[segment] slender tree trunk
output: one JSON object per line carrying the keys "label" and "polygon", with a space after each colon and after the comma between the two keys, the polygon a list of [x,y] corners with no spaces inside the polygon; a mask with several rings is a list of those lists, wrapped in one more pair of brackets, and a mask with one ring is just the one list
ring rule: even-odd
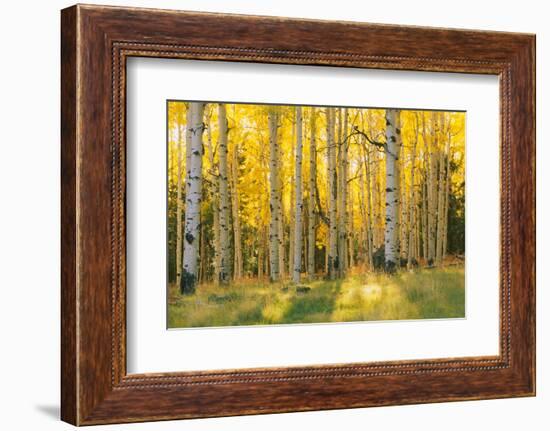
{"label": "slender tree trunk", "polygon": [[376,152],[374,155],[376,170],[374,177],[375,192],[374,196],[376,203],[374,206],[373,218],[376,224],[375,229],[373,229],[373,234],[375,234],[375,241],[377,249],[384,244],[385,218],[385,208],[382,210],[382,202],[385,202],[382,191],[382,175],[380,167],[380,158]]}
{"label": "slender tree trunk", "polygon": [[193,120],[192,117],[193,112],[191,108],[192,103],[187,103],[186,106],[187,107],[186,114],[186,141],[185,139],[186,147],[186,152],[185,150],[186,158],[186,165],[186,171],[190,165],[191,157],[192,133],[192,127],[191,125]]}
{"label": "slender tree trunk", "polygon": [[224,284],[229,283],[231,276],[231,260],[230,237],[229,193],[228,186],[228,129],[226,109],[225,104],[219,104],[218,108],[219,154],[219,213],[220,235],[220,260],[219,283]]}
{"label": "slender tree trunk", "polygon": [[416,238],[416,243],[415,241],[416,249],[416,253],[415,255],[417,262],[422,254],[422,232],[421,232],[423,216],[422,210],[422,206],[423,198],[421,189],[419,189],[416,196]]}
{"label": "slender tree trunk", "polygon": [[386,219],[384,239],[385,245],[385,271],[389,273],[394,273],[397,268],[399,256],[398,243],[399,238],[398,225],[398,217],[399,187],[397,166],[399,161],[399,133],[398,122],[399,110],[393,109],[387,109],[386,112],[386,213]]}
{"label": "slender tree trunk", "polygon": [[342,212],[340,233],[342,246],[341,247],[340,259],[342,263],[340,266],[340,276],[343,277],[349,267],[349,262],[350,258],[348,252],[348,199],[348,164],[349,142],[347,138],[348,132],[348,110],[346,107],[343,111],[343,128],[340,139],[342,143],[340,147],[343,153],[341,157],[341,208]]}
{"label": "slender tree trunk", "polygon": [[[278,193],[278,214],[277,218],[278,222],[278,234],[279,250],[278,254],[279,258],[279,272],[280,278],[284,278],[286,269],[286,265],[285,233],[285,221],[284,192],[284,187],[283,176],[281,176],[283,155],[282,146],[276,138],[278,143],[277,148],[277,156],[276,163],[277,161]],[[277,127],[277,133],[279,133],[279,129]]]}
{"label": "slender tree trunk", "polygon": [[[281,188],[279,199],[280,204],[279,207],[279,214],[277,218],[279,227],[278,230],[279,234],[278,238],[279,246],[279,273],[281,278],[284,278],[286,274],[286,259],[285,236],[285,209],[284,207],[283,192]],[[280,186],[283,187],[282,182],[281,182]]]}
{"label": "slender tree trunk", "polygon": [[443,218],[444,196],[445,185],[444,182],[444,172],[441,168],[445,166],[444,160],[444,156],[442,151],[440,151],[438,157],[439,171],[438,180],[437,203],[437,208],[436,219],[437,223],[436,236],[436,257],[435,262],[436,266],[440,266],[442,263],[442,255],[443,249],[442,245],[443,235]]}
{"label": "slender tree trunk", "polygon": [[448,225],[449,199],[450,190],[451,174],[450,169],[451,147],[451,135],[450,124],[447,131],[446,164],[446,187],[445,194],[444,217],[444,221],[443,254],[443,258],[445,258],[447,251]]}
{"label": "slender tree trunk", "polygon": [[329,218],[329,236],[327,265],[329,278],[334,279],[336,278],[339,266],[339,261],[337,251],[338,234],[337,217],[337,186],[336,163],[336,151],[334,139],[335,119],[334,108],[327,108],[327,159],[328,195],[327,193]]}
{"label": "slender tree trunk", "polygon": [[[190,166],[191,156],[191,147],[192,135],[191,130],[192,116],[191,103],[186,103],[186,121],[185,144],[185,165],[186,175],[187,177],[187,172]],[[184,245],[182,236],[182,241],[180,245],[180,275],[179,279],[178,286],[181,286],[181,275],[183,263],[183,251]],[[187,183],[184,186],[186,193],[188,188]],[[180,223],[185,223],[185,221],[182,222],[180,218]],[[185,193],[184,199],[187,199]],[[181,227],[182,231],[183,231],[183,226]]]}
{"label": "slender tree trunk", "polygon": [[338,258],[337,277],[341,277],[343,268],[345,264],[343,250],[343,218],[342,199],[343,195],[342,190],[343,168],[342,166],[343,148],[342,135],[343,133],[342,108],[336,108],[335,113],[335,118],[336,140],[334,144],[337,158],[335,167],[337,184],[336,197],[337,227],[337,254]]}
{"label": "slender tree trunk", "polygon": [[183,140],[182,132],[183,126],[180,122],[178,122],[177,129],[178,132],[177,137],[177,201],[176,230],[177,231],[176,238],[176,285],[180,286],[182,263],[182,233],[183,229],[182,220],[183,207],[182,192],[183,179],[182,166]]}
{"label": "slender tree trunk", "polygon": [[239,212],[239,207],[238,178],[239,172],[238,145],[235,143],[232,156],[231,169],[232,173],[231,178],[231,189],[232,211],[234,242],[234,269],[233,273],[235,281],[242,278],[243,266],[243,256],[241,234],[241,226]]}
{"label": "slender tree trunk", "polygon": [[[440,148],[439,153],[439,164],[438,187],[437,221],[437,229],[436,242],[437,246],[436,251],[436,265],[439,266],[442,264],[443,249],[444,215],[444,198],[446,189],[445,180],[445,157],[444,153]],[[439,142],[443,135],[444,123],[444,117],[442,111],[439,114],[439,128],[437,132]]]}
{"label": "slender tree trunk", "polygon": [[[430,143],[428,145],[426,138],[426,126],[424,122],[423,132],[425,141],[427,144],[427,156],[429,161],[428,166],[427,204],[428,220],[427,224],[428,230],[428,247],[427,262],[428,266],[433,266],[435,262],[435,247],[436,221],[435,216],[437,211],[435,199],[435,194],[437,185],[435,177],[436,165],[435,153],[437,146],[433,138],[430,139]],[[435,114],[432,112],[432,129],[435,136],[436,125]]]}
{"label": "slender tree trunk", "polygon": [[258,248],[256,257],[257,259],[257,278],[260,279],[263,277],[263,267],[262,269],[263,261],[264,248],[263,237],[263,225],[261,228],[259,222],[257,222],[258,230]]}
{"label": "slender tree trunk", "polygon": [[377,152],[373,152],[375,154],[367,153],[369,164],[368,166],[370,174],[366,176],[365,180],[367,188],[366,202],[368,199],[369,192],[371,197],[370,202],[370,214],[367,212],[368,217],[370,217],[371,227],[371,235],[373,247],[371,251],[374,253],[377,249],[379,245],[377,241],[378,237],[376,232],[379,222],[378,218],[379,204],[378,181],[379,171]]}
{"label": "slender tree trunk", "polygon": [[205,281],[207,270],[206,248],[205,225],[204,223],[200,223],[200,244],[199,263],[200,261],[199,270],[199,282],[202,283]]}
{"label": "slender tree trunk", "polygon": [[308,211],[308,275],[311,279],[315,274],[315,260],[316,238],[316,226],[315,203],[316,199],[315,195],[316,191],[316,171],[317,167],[316,154],[316,117],[315,108],[311,108],[310,115],[310,132],[309,177],[309,188]]}
{"label": "slender tree trunk", "polygon": [[411,269],[413,261],[413,255],[415,224],[415,174],[416,152],[418,137],[418,116],[416,116],[415,121],[415,135],[413,139],[413,145],[411,157],[411,184],[409,218],[409,234],[408,245],[409,247],[407,259],[407,265],[408,269]]}
{"label": "slender tree trunk", "polygon": [[269,160],[270,168],[270,212],[269,253],[270,279],[272,282],[280,280],[279,265],[279,253],[280,245],[279,240],[280,194],[279,187],[280,185],[278,167],[278,159],[279,153],[277,135],[278,121],[278,117],[277,113],[270,110],[268,114],[269,140],[270,156]]}
{"label": "slender tree trunk", "polygon": [[355,265],[354,252],[355,234],[354,225],[354,206],[353,208],[354,197],[353,188],[350,183],[348,192],[349,196],[348,203],[348,212],[347,210],[348,218],[348,225],[347,229],[348,235],[347,234],[348,254],[347,252],[348,260],[348,269],[352,269]]}
{"label": "slender tree trunk", "polygon": [[[293,278],[294,266],[294,258],[295,246],[294,242],[295,228],[294,222],[295,218],[295,178],[294,173],[291,173],[290,178],[289,223],[288,246],[288,273],[291,278]],[[297,114],[298,106],[294,110],[294,117],[292,121],[291,151],[290,157],[291,163],[295,163],[295,154],[296,150],[295,145],[296,140]]]}
{"label": "slender tree trunk", "polygon": [[[174,256],[173,263],[170,259],[169,276],[169,282],[177,282],[177,226],[178,222],[177,217],[177,182],[173,185],[169,182],[168,199],[169,199],[168,206],[175,209],[173,216],[173,224],[168,219],[168,235],[167,239],[169,244],[169,255]],[[177,135],[173,143],[169,143],[170,146],[168,150],[170,154],[168,167],[168,178],[172,178],[174,174],[177,175],[178,145]],[[171,197],[174,190],[176,194],[175,197]],[[171,211],[169,208],[169,216],[171,215]],[[176,287],[180,285],[176,283]]]}
{"label": "slender tree trunk", "polygon": [[215,282],[219,282],[220,278],[220,257],[221,253],[220,240],[220,227],[219,218],[220,214],[219,189],[219,172],[217,164],[215,161],[214,150],[212,139],[212,127],[211,127],[210,118],[208,119],[207,136],[209,160],[211,168],[211,188],[210,193],[212,202],[213,214],[213,235],[214,239],[213,242],[214,248],[213,267],[214,271],[213,278]]}
{"label": "slender tree trunk", "polygon": [[338,188],[337,192],[338,238],[338,277],[344,277],[348,262],[347,255],[347,166],[347,140],[344,139],[347,132],[347,109],[343,109],[343,114],[341,107],[338,111],[338,165],[337,172]]}
{"label": "slender tree trunk", "polygon": [[361,226],[360,247],[359,251],[363,265],[366,265],[367,269],[370,269],[368,262],[368,248],[367,244],[368,232],[368,227],[366,206],[365,187],[366,189],[365,180],[365,174],[362,170],[360,175],[359,194],[359,199],[361,219]]}
{"label": "slender tree trunk", "polygon": [[[308,269],[308,245],[309,223],[308,210],[309,207],[308,202],[309,197],[303,197],[303,202],[304,206],[303,210],[302,235],[302,268],[305,272],[309,278]],[[303,196],[306,189],[303,183]],[[305,175],[301,181],[306,182]],[[304,131],[304,136],[306,133]]]}
{"label": "slender tree trunk", "polygon": [[303,206],[302,183],[302,107],[296,107],[296,139],[295,172],[295,201],[294,232],[294,251],[293,255],[294,261],[292,277],[294,283],[300,283],[302,248],[302,216]]}
{"label": "slender tree trunk", "polygon": [[195,292],[198,279],[198,263],[199,241],[199,233],[201,221],[201,215],[200,211],[202,194],[202,158],[203,150],[202,135],[204,130],[203,115],[205,103],[190,102],[191,116],[190,129],[191,137],[190,154],[188,157],[190,163],[186,167],[187,174],[186,179],[186,200],[184,244],[183,269],[180,284],[180,289],[183,294],[191,294]]}
{"label": "slender tree trunk", "polygon": [[256,221],[256,226],[258,226],[258,247],[256,256],[257,262],[257,278],[260,279],[263,277],[263,271],[262,264],[263,266],[264,244],[264,237],[263,233],[264,229],[260,224],[260,218],[257,214]]}
{"label": "slender tree trunk", "polygon": [[[373,255],[374,251],[372,221],[371,192],[370,177],[371,173],[370,168],[370,159],[368,151],[366,147],[363,147],[364,182],[362,187],[364,195],[365,207],[366,247],[366,262],[369,269],[373,270]],[[366,194],[364,190],[366,185]]]}
{"label": "slender tree trunk", "polygon": [[423,179],[422,190],[422,240],[423,250],[422,255],[424,259],[428,260],[428,216],[427,206],[428,194],[428,182],[426,172]]}
{"label": "slender tree trunk", "polygon": [[[407,192],[408,190],[406,178],[406,162],[405,147],[400,144],[400,152],[398,165],[400,198],[399,203],[399,250],[400,259],[408,260],[408,236],[407,232],[409,219],[408,218]],[[398,128],[401,129],[400,120],[399,122]]]}
{"label": "slender tree trunk", "polygon": [[[302,245],[303,243],[302,252],[303,256],[302,257],[302,267],[307,273],[307,268],[309,255],[308,254],[309,248],[308,239],[309,225],[309,221],[307,216],[307,212],[302,208],[303,217],[302,230],[302,239],[303,237]],[[303,189],[305,187],[302,185]],[[306,201],[307,202],[307,198]]]}

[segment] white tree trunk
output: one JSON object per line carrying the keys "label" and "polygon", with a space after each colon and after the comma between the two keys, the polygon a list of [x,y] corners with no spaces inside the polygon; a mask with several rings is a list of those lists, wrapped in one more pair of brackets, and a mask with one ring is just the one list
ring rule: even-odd
{"label": "white tree trunk", "polygon": [[365,266],[369,269],[368,258],[367,259],[368,253],[368,227],[366,206],[365,187],[365,175],[362,170],[359,177],[359,201],[361,218],[360,243],[359,251],[360,259]]}
{"label": "white tree trunk", "polygon": [[347,228],[347,163],[348,143],[346,138],[347,132],[348,114],[347,109],[343,109],[343,116],[342,109],[339,109],[339,129],[338,138],[339,142],[338,149],[338,172],[337,176],[338,182],[338,190],[337,194],[338,204],[338,271],[339,278],[344,276],[348,265]]}
{"label": "white tree trunk", "polygon": [[294,228],[294,251],[293,255],[294,259],[292,277],[295,284],[300,282],[302,255],[302,214],[303,206],[302,183],[302,107],[296,107],[296,143],[295,166],[295,205]]}
{"label": "white tree trunk", "polygon": [[334,108],[327,108],[326,112],[327,116],[327,159],[328,194],[329,230],[328,257],[327,268],[330,279],[335,279],[337,275],[338,265],[337,245],[338,241],[337,210],[337,186],[336,163],[336,151],[334,138],[335,124],[335,117]]}
{"label": "white tree trunk", "polygon": [[451,129],[449,124],[447,133],[446,152],[447,158],[446,163],[446,177],[445,181],[446,185],[445,194],[444,217],[443,255],[443,258],[445,258],[447,251],[448,225],[449,199],[450,190],[451,174],[450,170],[451,148]]}
{"label": "white tree trunk", "polygon": [[192,116],[193,112],[191,108],[192,103],[187,103],[186,106],[187,107],[186,114],[186,152],[185,150],[186,157],[186,161],[185,165],[187,170],[189,168],[190,164],[192,137],[192,129],[191,125],[193,120],[192,121]]}
{"label": "white tree trunk", "polygon": [[191,294],[195,291],[198,278],[199,234],[201,219],[200,211],[202,195],[202,161],[203,149],[202,136],[204,129],[203,117],[204,107],[205,103],[190,102],[191,116],[190,130],[191,138],[190,153],[187,157],[189,164],[186,168],[187,172],[186,185],[186,201],[185,222],[184,245],[183,268],[180,285],[181,292],[185,294]]}
{"label": "white tree trunk", "polygon": [[[428,183],[427,187],[428,197],[427,207],[428,215],[428,251],[427,260],[428,266],[433,266],[435,259],[435,246],[436,220],[435,216],[437,211],[435,197],[437,186],[435,175],[437,164],[434,153],[437,148],[437,144],[434,138],[430,138],[430,142],[427,141],[426,124],[424,121],[423,134],[424,142],[426,147],[428,162]],[[432,113],[432,133],[435,135],[436,126],[435,113]]]}
{"label": "white tree trunk", "polygon": [[355,240],[356,234],[354,228],[354,207],[353,205],[354,201],[354,197],[353,188],[350,186],[348,191],[349,197],[347,200],[348,204],[348,216],[347,237],[348,250],[347,257],[348,258],[347,267],[348,269],[352,269],[355,265],[354,250]]}
{"label": "white tree trunk", "polygon": [[[399,144],[399,162],[397,163],[398,175],[397,174],[398,181],[398,187],[400,194],[398,212],[399,251],[399,262],[402,258],[407,259],[408,247],[408,237],[407,233],[408,215],[407,196],[406,171],[405,162],[406,164],[405,150],[404,146]],[[400,119],[398,117],[398,123],[397,128],[401,129]]]}
{"label": "white tree trunk", "polygon": [[416,151],[418,139],[418,116],[416,116],[415,121],[415,134],[414,138],[411,159],[411,190],[409,216],[409,234],[408,245],[409,247],[407,255],[407,265],[408,269],[411,269],[413,261],[414,255],[414,236],[416,228],[415,219],[416,221],[415,212],[416,204],[415,197],[416,193],[415,188],[415,175]]}
{"label": "white tree trunk", "polygon": [[311,108],[310,113],[310,129],[309,180],[308,218],[308,275],[310,278],[314,276],[315,272],[315,261],[316,239],[316,218],[315,214],[316,190],[316,171],[317,167],[316,158],[316,129],[315,108]]}
{"label": "white tree trunk", "polygon": [[[291,278],[293,278],[294,266],[294,253],[295,249],[294,242],[295,226],[294,222],[295,218],[295,177],[294,173],[291,173],[290,178],[290,190],[289,227],[288,244],[289,242],[288,251],[288,273]],[[295,145],[296,139],[297,115],[297,108],[294,108],[294,117],[292,125],[291,150],[291,158],[290,156],[291,163],[295,162],[296,154],[296,149]]]}
{"label": "white tree trunk", "polygon": [[[369,148],[369,144],[363,138],[362,150],[359,161],[360,165],[360,196],[362,204],[362,230],[364,233],[362,248],[362,260],[369,270],[373,270],[374,236],[374,222],[376,218],[376,207],[377,203],[376,194],[376,189],[373,194],[373,181],[376,188],[376,172],[371,171],[372,156]],[[369,135],[373,135],[372,114],[367,113],[367,122],[366,124]],[[363,129],[365,126],[365,119],[361,113],[361,122]],[[375,157],[375,167],[378,162]],[[374,155],[376,158],[376,150]]]}
{"label": "white tree trunk", "polygon": [[[427,176],[425,172],[422,187],[422,197],[421,195],[422,203],[422,212],[421,216],[422,224],[422,254],[423,258],[427,260],[428,252],[428,224],[427,201],[427,185],[428,187]],[[426,156],[425,157],[425,170],[427,169]]]}
{"label": "white tree trunk", "polygon": [[218,110],[219,154],[219,213],[220,235],[220,263],[219,282],[225,284],[229,282],[231,275],[230,225],[229,212],[228,171],[228,128],[225,104],[219,104]]}
{"label": "white tree trunk", "polygon": [[235,280],[242,278],[243,264],[243,259],[241,237],[241,228],[239,210],[240,202],[239,204],[238,183],[238,171],[239,173],[238,164],[239,163],[238,156],[238,146],[235,144],[232,157],[231,168],[232,173],[231,178],[231,189],[232,211],[234,238],[234,269],[233,274]]}
{"label": "white tree trunk", "polygon": [[[285,247],[285,227],[284,223],[285,219],[284,200],[283,201],[284,191],[284,185],[283,178],[281,174],[282,161],[283,159],[282,147],[279,143],[278,136],[279,131],[277,126],[276,136],[277,148],[277,156],[276,160],[277,166],[276,168],[278,181],[278,213],[277,217],[278,223],[278,235],[279,249],[278,253],[279,259],[279,278],[283,278],[287,269],[285,263],[286,252]],[[279,120],[279,114],[277,114],[277,124]]]}
{"label": "white tree trunk", "polygon": [[399,180],[396,174],[398,173],[397,165],[399,161],[399,135],[398,122],[399,110],[393,109],[386,109],[386,177],[386,218],[384,238],[385,246],[385,272],[392,273],[396,271],[399,261],[399,255],[398,251],[399,241],[399,235],[397,221],[398,217],[399,189]]}
{"label": "white tree trunk", "polygon": [[[191,147],[191,143],[192,135],[191,130],[192,116],[191,103],[186,103],[185,138],[185,170],[186,174],[185,177],[187,177],[187,171],[190,165]],[[178,222],[181,224],[180,229],[182,232],[182,239],[180,245],[180,255],[178,259],[180,262],[179,268],[180,266],[178,281],[178,286],[181,286],[181,277],[183,262],[183,225],[185,221],[182,222],[181,217]],[[182,185],[187,194],[187,184]],[[182,198],[186,199],[186,195]]]}
{"label": "white tree trunk", "polygon": [[259,233],[259,247],[257,255],[257,275],[258,279],[262,279],[264,274],[264,255],[265,251],[264,230],[265,230],[263,226],[262,226]]}
{"label": "white tree trunk", "polygon": [[177,204],[176,227],[177,234],[176,245],[176,285],[180,286],[182,263],[182,231],[183,233],[182,224],[182,215],[183,211],[182,190],[183,180],[182,169],[183,137],[182,128],[183,130],[183,125],[178,121],[177,128]]}
{"label": "white tree trunk", "polygon": [[213,264],[214,272],[213,279],[218,283],[220,279],[220,257],[221,253],[220,238],[220,227],[219,218],[220,214],[219,207],[219,170],[215,161],[213,144],[212,139],[212,128],[209,116],[207,131],[208,152],[211,169],[211,194],[213,213],[213,225],[214,247],[214,255]]}
{"label": "white tree trunk", "polygon": [[279,268],[279,230],[280,200],[278,162],[279,151],[277,138],[278,118],[277,113],[270,110],[268,113],[269,143],[270,155],[269,153],[270,187],[270,220],[269,245],[270,281],[278,281],[280,277]]}
{"label": "white tree trunk", "polygon": [[385,202],[385,198],[383,192],[383,184],[381,176],[381,170],[379,165],[380,161],[380,157],[378,153],[374,153],[374,164],[375,172],[373,176],[375,192],[373,196],[373,201],[375,201],[373,205],[373,218],[375,226],[373,230],[373,240],[377,249],[383,245],[384,241],[385,221],[385,208],[382,210],[382,202]]}
{"label": "white tree trunk", "polygon": [[[438,187],[437,220],[436,249],[436,265],[439,266],[442,264],[443,251],[444,221],[444,207],[446,186],[445,183],[445,155],[440,147],[439,154],[439,164]],[[444,135],[443,133],[444,127],[444,117],[442,111],[439,114],[439,128],[437,132],[438,136],[438,142],[440,142]]]}
{"label": "white tree trunk", "polygon": [[370,154],[365,146],[364,163],[365,176],[364,183],[366,186],[366,193],[364,197],[366,204],[366,221],[367,261],[369,269],[373,269],[373,255],[374,251],[373,236],[373,222],[374,216],[373,205],[371,203],[371,172],[370,165],[371,161]]}

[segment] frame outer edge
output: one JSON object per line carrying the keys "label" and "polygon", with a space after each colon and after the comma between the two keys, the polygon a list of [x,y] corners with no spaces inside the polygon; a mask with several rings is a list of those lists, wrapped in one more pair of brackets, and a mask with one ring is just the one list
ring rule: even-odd
{"label": "frame outer edge", "polygon": [[517,48],[511,63],[513,105],[511,115],[511,133],[513,141],[511,145],[512,165],[510,169],[512,193],[511,212],[511,221],[514,237],[512,241],[511,260],[512,295],[516,297],[512,304],[513,313],[516,317],[516,324],[513,329],[515,347],[512,351],[512,361],[516,375],[516,380],[522,396],[536,396],[536,157],[536,105],[536,83],[535,79],[536,67],[536,36],[527,34],[522,45]]}
{"label": "frame outer edge", "polygon": [[537,389],[536,380],[537,380],[536,341],[536,240],[537,242],[536,231],[536,146],[536,35],[532,35],[528,38],[527,59],[527,64],[530,69],[526,80],[530,90],[529,98],[528,102],[531,107],[529,138],[529,142],[532,149],[532,153],[530,161],[530,177],[532,181],[532,189],[531,193],[528,197],[532,206],[531,211],[532,235],[533,241],[531,247],[532,254],[531,281],[529,288],[529,297],[531,301],[531,312],[529,321],[530,329],[530,341],[531,345],[530,354],[530,387],[529,396],[536,396]]}
{"label": "frame outer edge", "polygon": [[60,412],[61,420],[74,425],[79,425],[78,386],[78,332],[77,317],[78,313],[77,280],[77,238],[78,190],[77,181],[78,91],[78,5],[61,10],[61,168],[61,327],[61,395]]}
{"label": "frame outer edge", "polygon": [[536,339],[536,268],[536,243],[537,239],[536,234],[536,156],[537,149],[536,144],[536,95],[536,35],[533,35],[530,44],[530,55],[532,62],[532,74],[531,79],[533,84],[531,100],[532,108],[532,118],[533,124],[531,140],[533,147],[533,154],[531,163],[533,172],[532,175],[534,182],[532,196],[533,209],[532,220],[534,228],[534,242],[533,246],[534,248],[533,271],[532,275],[533,279],[533,288],[532,299],[533,303],[532,330],[532,340],[533,344],[532,361],[532,377],[533,381],[532,390],[532,395],[536,397],[537,389],[537,375],[536,348],[537,344]]}

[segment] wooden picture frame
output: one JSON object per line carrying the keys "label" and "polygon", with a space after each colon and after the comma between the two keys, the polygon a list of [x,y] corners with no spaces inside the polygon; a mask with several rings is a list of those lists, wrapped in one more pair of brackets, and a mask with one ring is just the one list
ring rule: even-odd
{"label": "wooden picture frame", "polygon": [[[62,56],[61,97],[62,237],[61,416],[64,421],[80,425],[360,407],[525,396],[535,395],[535,35],[233,15],[79,5],[62,10],[61,42]],[[126,374],[125,269],[125,125],[126,59],[134,56],[310,65],[324,65],[382,69],[490,74],[500,76],[501,195],[500,306],[500,356],[474,357],[296,367],[130,375]]]}

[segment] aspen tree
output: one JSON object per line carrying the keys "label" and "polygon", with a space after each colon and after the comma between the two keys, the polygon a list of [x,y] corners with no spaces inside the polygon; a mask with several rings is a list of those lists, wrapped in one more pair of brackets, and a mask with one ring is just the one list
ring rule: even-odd
{"label": "aspen tree", "polygon": [[373,243],[372,214],[371,201],[370,170],[370,161],[369,152],[365,145],[363,147],[363,156],[364,178],[362,186],[363,198],[365,202],[365,212],[366,248],[366,256],[367,264],[369,269],[373,269],[373,254],[374,250]]}
{"label": "aspen tree", "polygon": [[178,115],[178,121],[176,129],[177,133],[177,202],[176,231],[176,283],[179,287],[181,278],[182,260],[182,217],[183,211],[182,190],[183,180],[182,163],[183,141],[183,132],[182,134],[183,125],[181,121],[180,115]]}
{"label": "aspen tree", "polygon": [[[438,178],[438,188],[437,217],[436,246],[436,265],[438,266],[442,264],[444,227],[444,207],[445,197],[444,197],[446,188],[445,183],[445,155],[442,149],[439,149],[438,154],[439,171]],[[438,141],[444,136],[443,131],[445,127],[444,120],[444,116],[443,112],[439,112],[439,127],[437,131]]]}
{"label": "aspen tree", "polygon": [[347,214],[348,214],[347,223],[350,225],[346,227],[347,231],[347,243],[348,249],[347,256],[348,260],[347,265],[348,269],[355,267],[354,250],[355,239],[354,220],[354,208],[353,204],[354,200],[354,193],[352,185],[350,183],[348,193],[349,196],[347,200],[348,205],[348,209]]}
{"label": "aspen tree", "polygon": [[277,148],[276,167],[278,182],[278,213],[277,217],[278,223],[278,239],[279,249],[278,253],[279,259],[279,274],[282,279],[285,275],[286,268],[285,261],[286,252],[285,247],[285,213],[284,200],[283,198],[285,189],[283,179],[283,175],[281,174],[282,168],[283,153],[282,150],[282,141],[279,140],[279,117],[282,124],[282,113],[277,113],[277,128],[276,132],[277,136]]}
{"label": "aspen tree", "polygon": [[443,246],[443,258],[445,258],[447,250],[448,227],[449,205],[450,184],[451,180],[450,166],[451,152],[451,137],[452,139],[450,123],[447,131],[446,152],[446,168],[445,191],[444,218]]}
{"label": "aspen tree", "polygon": [[416,206],[415,199],[415,173],[416,153],[418,137],[418,117],[416,114],[415,119],[415,129],[413,139],[411,159],[411,190],[409,214],[409,234],[408,245],[409,247],[407,255],[407,265],[408,269],[411,269],[414,256],[413,257],[414,249],[414,235],[416,227],[415,218],[415,210]]}
{"label": "aspen tree", "polygon": [[427,192],[428,188],[428,184],[426,174],[424,174],[422,186],[422,201],[421,205],[422,219],[421,217],[422,225],[422,254],[423,258],[427,260],[428,258],[428,215],[427,206],[428,194]]}
{"label": "aspen tree", "polygon": [[[295,183],[295,172],[292,172],[290,176],[290,197],[289,220],[288,250],[288,273],[292,279],[293,277],[294,268],[295,236],[295,190],[296,192]],[[295,162],[296,145],[295,147],[296,137],[297,119],[299,107],[294,107],[291,125],[292,132],[291,136],[290,161]]]}
{"label": "aspen tree", "polygon": [[315,213],[316,189],[316,175],[317,163],[316,156],[317,152],[316,147],[316,115],[315,108],[311,108],[310,113],[310,137],[309,160],[309,188],[308,211],[308,258],[307,271],[310,278],[314,276],[315,272],[315,260],[316,238],[316,217]]}
{"label": "aspen tree", "polygon": [[204,129],[203,117],[204,103],[196,102],[190,103],[191,121],[188,125],[191,137],[190,148],[190,154],[186,156],[190,163],[186,167],[187,172],[186,179],[186,203],[184,237],[184,244],[183,267],[180,283],[180,289],[183,294],[191,294],[195,292],[198,279],[198,268],[199,236],[201,220],[202,180],[202,162],[203,148],[202,137]]}
{"label": "aspen tree", "polygon": [[220,277],[220,258],[221,254],[220,237],[220,226],[219,219],[220,215],[219,184],[219,172],[217,164],[215,160],[213,143],[212,138],[212,131],[211,116],[208,117],[207,131],[208,157],[210,163],[211,175],[211,196],[213,212],[213,247],[214,245],[213,268],[214,280],[219,283]]}
{"label": "aspen tree", "polygon": [[295,208],[294,225],[294,248],[293,259],[294,257],[292,278],[295,284],[300,282],[301,269],[302,235],[302,212],[303,208],[302,185],[302,107],[296,107],[296,127],[295,131],[296,137],[295,166],[295,179],[294,183],[295,187],[295,200],[294,204]]}
{"label": "aspen tree", "polygon": [[348,139],[347,140],[348,112],[347,108],[341,109],[341,107],[338,111],[338,174],[337,172],[338,186],[337,196],[338,202],[337,206],[338,218],[338,273],[339,277],[343,277],[348,266],[347,249],[347,175]]}
{"label": "aspen tree", "polygon": [[339,261],[337,253],[337,244],[338,240],[337,229],[337,186],[336,163],[336,151],[334,138],[335,126],[335,117],[334,108],[326,108],[327,122],[327,168],[328,190],[327,197],[328,201],[329,223],[329,235],[327,261],[327,271],[331,280],[336,278],[339,265]]}
{"label": "aspen tree", "polygon": [[279,268],[279,234],[280,200],[278,162],[279,152],[277,135],[278,121],[278,114],[271,108],[268,113],[269,143],[270,197],[270,220],[269,243],[269,253],[270,281],[278,281],[280,277]]}
{"label": "aspen tree", "polygon": [[238,155],[239,149],[237,143],[235,143],[232,154],[231,165],[231,196],[233,229],[234,259],[234,265],[233,276],[235,280],[242,278],[243,266],[243,258],[241,234],[241,226],[239,212],[239,191],[238,193],[239,159]]}
{"label": "aspen tree", "polygon": [[368,230],[367,214],[365,206],[365,176],[366,176],[362,170],[359,177],[359,204],[361,219],[361,225],[359,245],[359,252],[360,258],[363,264],[367,266],[367,270],[371,268],[368,264],[367,253],[367,239],[368,235],[367,228]]}
{"label": "aspen tree", "polygon": [[228,179],[228,128],[226,108],[225,104],[221,103],[218,106],[219,162],[219,213],[220,235],[220,260],[219,283],[224,284],[229,283],[231,276],[230,222],[229,208],[230,204],[229,200]]}
{"label": "aspen tree", "polygon": [[395,109],[386,109],[386,155],[385,159],[386,163],[386,212],[384,241],[385,245],[384,253],[385,265],[385,271],[389,273],[394,273],[397,268],[399,256],[398,251],[398,223],[399,184],[397,174],[397,166],[399,159],[399,134],[398,121],[399,111]]}
{"label": "aspen tree", "polygon": [[435,114],[433,111],[431,115],[432,121],[432,126],[431,130],[433,135],[428,142],[426,135],[426,128],[425,117],[424,119],[423,136],[428,149],[427,152],[428,164],[427,201],[427,242],[428,246],[427,251],[427,262],[428,266],[433,266],[435,262],[436,246],[436,214],[437,210],[436,203],[436,193],[437,189],[436,174],[437,162],[434,153],[437,149],[437,140],[433,137],[437,135],[437,128]]}

